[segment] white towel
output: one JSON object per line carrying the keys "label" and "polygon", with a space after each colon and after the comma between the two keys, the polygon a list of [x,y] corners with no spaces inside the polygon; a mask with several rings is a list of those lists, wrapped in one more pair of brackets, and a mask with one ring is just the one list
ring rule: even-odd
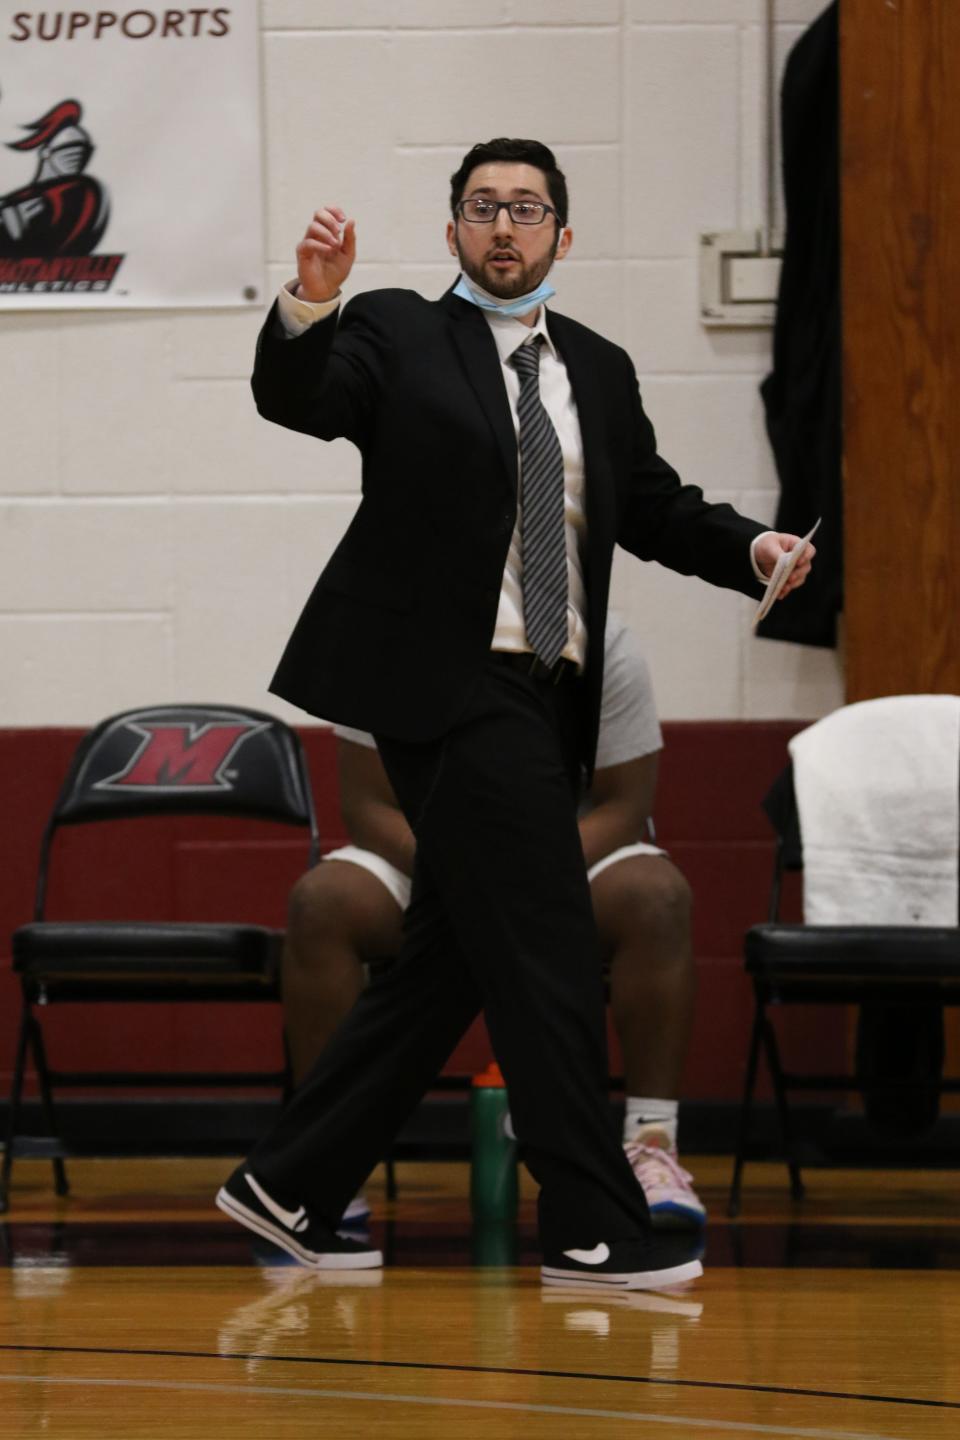
{"label": "white towel", "polygon": [[799,734],[790,743],[804,855],[804,911],[806,923],[951,926],[958,924],[958,831],[960,827],[960,697],[949,695],[906,695],[861,702],[840,709]]}

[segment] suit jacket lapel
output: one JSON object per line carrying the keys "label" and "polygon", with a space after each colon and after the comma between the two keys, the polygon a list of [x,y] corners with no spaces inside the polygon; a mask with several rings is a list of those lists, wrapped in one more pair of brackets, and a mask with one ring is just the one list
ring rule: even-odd
{"label": "suit jacket lapel", "polygon": [[517,493],[518,476],[517,461],[517,442],[498,353],[490,328],[479,308],[448,292],[438,302],[452,318],[451,332],[468,380],[491,426],[513,493]]}
{"label": "suit jacket lapel", "polygon": [[591,555],[596,555],[616,530],[615,494],[607,449],[603,376],[587,354],[575,328],[562,316],[550,311],[548,321],[551,335],[566,366],[577,410],[584,456],[587,547],[586,562],[589,568]]}

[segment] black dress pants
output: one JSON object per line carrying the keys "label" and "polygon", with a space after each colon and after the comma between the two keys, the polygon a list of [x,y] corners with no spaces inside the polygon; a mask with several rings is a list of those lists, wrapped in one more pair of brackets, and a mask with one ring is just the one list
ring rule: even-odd
{"label": "black dress pants", "polygon": [[455,728],[434,743],[410,744],[377,737],[383,763],[418,842],[411,900],[398,964],[365,990],[272,1130],[250,1153],[250,1168],[279,1200],[305,1206],[332,1224],[379,1160],[481,1007],[508,1087],[511,1114],[526,1165],[540,1185],[540,1244],[553,1251],[636,1237],[650,1224],[646,1203],[624,1155],[610,1110],[601,969],[585,866],[576,819],[577,680],[537,680],[491,658],[471,702]]}

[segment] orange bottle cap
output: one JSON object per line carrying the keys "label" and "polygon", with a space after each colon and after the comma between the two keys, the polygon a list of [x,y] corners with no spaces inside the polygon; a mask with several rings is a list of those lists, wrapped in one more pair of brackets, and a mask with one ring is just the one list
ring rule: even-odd
{"label": "orange bottle cap", "polygon": [[495,1062],[491,1062],[486,1070],[474,1076],[472,1082],[473,1087],[488,1087],[505,1088],[505,1083],[499,1065]]}

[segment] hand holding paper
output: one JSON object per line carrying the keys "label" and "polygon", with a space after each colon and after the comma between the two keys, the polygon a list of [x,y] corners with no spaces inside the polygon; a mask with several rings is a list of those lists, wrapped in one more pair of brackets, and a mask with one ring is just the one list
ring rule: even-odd
{"label": "hand holding paper", "polygon": [[816,548],[810,543],[821,522],[819,518],[809,532],[803,537],[779,535],[772,537],[782,544],[791,540],[795,541],[791,548],[782,550],[768,579],[766,589],[752,622],[754,627],[764,618],[776,600],[802,584],[810,570]]}

